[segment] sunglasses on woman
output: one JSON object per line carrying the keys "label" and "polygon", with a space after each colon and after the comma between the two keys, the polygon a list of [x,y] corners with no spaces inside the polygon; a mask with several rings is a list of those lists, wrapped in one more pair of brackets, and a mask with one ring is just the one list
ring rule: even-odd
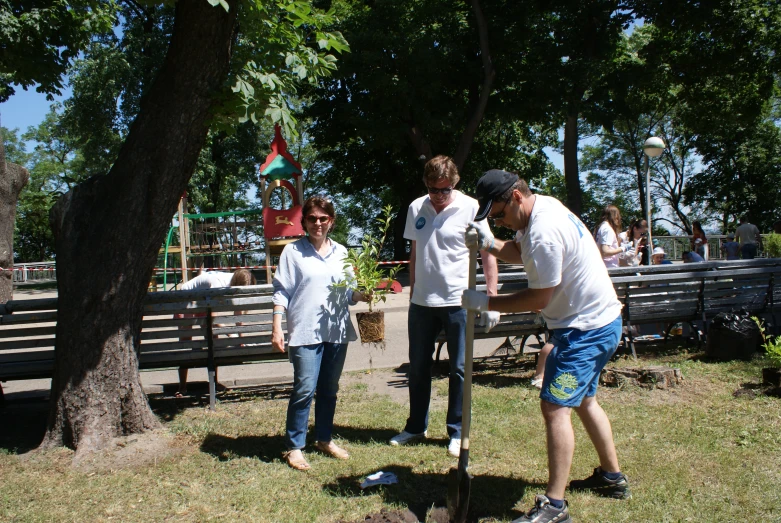
{"label": "sunglasses on woman", "polygon": [[441,194],[446,196],[450,194],[453,190],[453,188],[451,187],[445,188],[441,188],[427,187],[428,193],[433,195],[437,194]]}
{"label": "sunglasses on woman", "polygon": [[323,224],[328,222],[330,220],[330,216],[318,216],[310,215],[306,217],[306,219],[309,224],[314,224],[319,223]]}

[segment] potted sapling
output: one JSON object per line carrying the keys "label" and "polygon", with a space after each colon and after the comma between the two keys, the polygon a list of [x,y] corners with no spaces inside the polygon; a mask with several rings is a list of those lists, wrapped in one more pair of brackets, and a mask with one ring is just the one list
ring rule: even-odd
{"label": "potted sapling", "polygon": [[368,303],[369,312],[357,313],[358,327],[362,343],[384,343],[384,311],[375,309],[380,301],[385,302],[387,294],[391,291],[391,285],[400,266],[389,269],[380,269],[380,255],[390,227],[392,218],[392,206],[384,207],[380,216],[376,219],[379,225],[379,235],[366,234],[362,240],[360,249],[349,249],[345,264],[345,279],[343,285],[370,296]]}
{"label": "potted sapling", "polygon": [[756,317],[752,316],[752,318],[758,326],[761,338],[764,343],[762,345],[765,350],[767,360],[771,366],[762,369],[762,381],[764,385],[769,385],[776,389],[781,389],[781,336],[777,336],[767,335],[763,321]]}
{"label": "potted sapling", "polygon": [[771,386],[777,389],[781,388],[781,336],[768,336],[764,345],[766,353],[766,357],[771,366],[767,368],[762,368],[762,373],[763,383]]}

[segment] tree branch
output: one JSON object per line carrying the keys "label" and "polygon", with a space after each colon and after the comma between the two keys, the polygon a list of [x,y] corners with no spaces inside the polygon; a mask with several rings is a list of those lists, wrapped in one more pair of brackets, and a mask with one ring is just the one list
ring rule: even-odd
{"label": "tree branch", "polygon": [[486,21],[481,8],[479,0],[472,0],[472,5],[478,29],[481,56],[483,67],[483,80],[479,100],[465,129],[454,156],[454,160],[459,170],[463,168],[472,146],[478,128],[483,118],[496,74],[489,49],[488,30]]}

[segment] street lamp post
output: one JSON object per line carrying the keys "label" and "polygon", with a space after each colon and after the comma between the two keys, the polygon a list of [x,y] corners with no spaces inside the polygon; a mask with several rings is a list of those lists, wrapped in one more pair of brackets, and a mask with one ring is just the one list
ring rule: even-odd
{"label": "street lamp post", "polygon": [[652,261],[653,244],[652,237],[651,202],[650,169],[650,165],[649,158],[655,158],[661,155],[665,148],[664,142],[661,138],[655,137],[650,137],[644,143],[643,148],[645,155],[645,175],[646,197],[646,220],[648,227],[648,241],[646,249],[648,250],[647,264],[650,265]]}

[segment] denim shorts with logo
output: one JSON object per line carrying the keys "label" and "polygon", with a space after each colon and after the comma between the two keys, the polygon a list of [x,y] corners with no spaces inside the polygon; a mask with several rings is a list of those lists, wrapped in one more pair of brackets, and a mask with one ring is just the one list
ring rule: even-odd
{"label": "denim shorts with logo", "polygon": [[552,341],[554,347],[546,362],[544,377],[540,398],[548,402],[565,407],[579,407],[584,397],[595,397],[601,371],[616,351],[622,330],[622,320],[620,316],[604,327],[585,331],[572,328],[554,329]]}

